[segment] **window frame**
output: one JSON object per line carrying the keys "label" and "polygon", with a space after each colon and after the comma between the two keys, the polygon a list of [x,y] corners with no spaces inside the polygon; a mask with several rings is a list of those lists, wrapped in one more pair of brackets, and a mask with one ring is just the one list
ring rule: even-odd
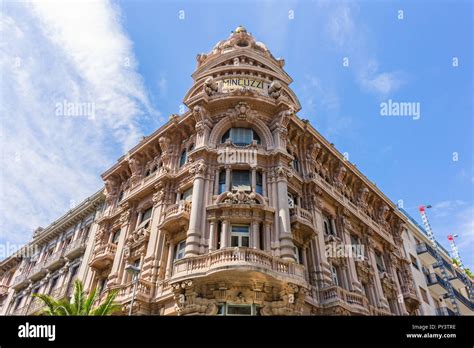
{"label": "window frame", "polygon": [[[250,245],[250,225],[246,224],[231,224],[230,229],[230,246],[233,247],[249,247]],[[247,231],[245,232],[233,231],[234,227],[246,227]],[[233,245],[233,237],[236,237],[238,242],[237,241],[237,245]],[[247,237],[247,245],[244,245],[243,241],[245,237],[246,239]]]}

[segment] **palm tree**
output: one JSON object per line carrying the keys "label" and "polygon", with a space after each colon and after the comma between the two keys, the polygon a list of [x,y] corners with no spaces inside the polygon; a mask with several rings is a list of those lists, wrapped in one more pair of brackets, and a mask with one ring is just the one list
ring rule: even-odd
{"label": "palm tree", "polygon": [[109,292],[103,303],[94,308],[93,306],[97,296],[97,288],[93,289],[90,294],[86,297],[84,292],[83,285],[80,280],[76,280],[74,284],[74,293],[70,301],[66,299],[62,300],[57,300],[52,297],[45,294],[36,294],[32,295],[43,301],[45,305],[43,312],[44,315],[55,316],[105,316],[110,315],[120,310],[120,305],[115,302],[114,301],[118,291]]}

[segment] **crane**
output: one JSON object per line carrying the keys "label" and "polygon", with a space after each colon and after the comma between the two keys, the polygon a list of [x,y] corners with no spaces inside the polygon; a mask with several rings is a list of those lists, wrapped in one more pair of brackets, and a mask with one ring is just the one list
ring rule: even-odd
{"label": "crane", "polygon": [[438,266],[440,270],[448,292],[448,296],[450,300],[452,305],[453,311],[456,315],[460,315],[460,313],[455,297],[454,291],[452,286],[449,280],[448,274],[443,260],[441,255],[439,251],[438,244],[434,235],[431,228],[428,218],[425,211],[427,208],[431,208],[431,204],[426,206],[420,206],[419,210],[423,224],[430,240],[436,256]]}
{"label": "crane", "polygon": [[[462,262],[458,249],[456,245],[455,240],[458,236],[457,234],[453,234],[452,236],[451,234],[447,236],[450,243],[451,249],[451,255],[453,258],[457,263],[460,269],[465,270],[465,268]],[[469,280],[467,287],[469,298],[472,302],[473,298],[473,289],[470,281]]]}

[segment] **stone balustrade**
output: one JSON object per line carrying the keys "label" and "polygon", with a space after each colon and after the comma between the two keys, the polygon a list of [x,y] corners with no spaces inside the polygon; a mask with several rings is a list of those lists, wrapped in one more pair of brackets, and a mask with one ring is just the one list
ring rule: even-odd
{"label": "stone balustrade", "polygon": [[332,285],[321,290],[319,294],[320,294],[320,301],[323,305],[327,305],[335,302],[340,301],[366,309],[369,305],[368,300],[364,295],[352,292],[351,292],[336,285]]}
{"label": "stone balustrade", "polygon": [[305,220],[311,223],[312,225],[313,221],[313,218],[310,212],[304,209],[297,206],[293,208],[290,208],[290,217],[297,217]]}
{"label": "stone balustrade", "polygon": [[179,260],[174,262],[173,278],[177,278],[193,276],[199,276],[214,271],[234,268],[238,268],[247,266],[265,270],[275,275],[288,277],[299,283],[305,283],[305,277],[304,266],[293,262],[285,261],[260,250],[240,247],[228,248],[222,249],[206,254]]}

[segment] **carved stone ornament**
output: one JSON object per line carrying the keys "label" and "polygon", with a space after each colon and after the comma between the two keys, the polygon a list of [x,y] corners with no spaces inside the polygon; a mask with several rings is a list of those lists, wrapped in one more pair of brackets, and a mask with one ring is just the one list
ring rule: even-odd
{"label": "carved stone ornament", "polygon": [[203,86],[205,94],[209,96],[211,96],[217,93],[218,91],[218,86],[217,82],[214,81],[213,77],[209,76],[204,82],[204,86]]}
{"label": "carved stone ornament", "polygon": [[224,201],[224,203],[237,204],[256,204],[257,202],[255,198],[256,197],[255,193],[252,192],[248,193],[243,190],[243,189],[239,188],[235,192],[231,192],[227,193],[227,197]]}
{"label": "carved stone ornament", "polygon": [[268,93],[272,98],[277,99],[280,97],[281,93],[282,85],[280,81],[274,80],[270,85],[268,89]]}

